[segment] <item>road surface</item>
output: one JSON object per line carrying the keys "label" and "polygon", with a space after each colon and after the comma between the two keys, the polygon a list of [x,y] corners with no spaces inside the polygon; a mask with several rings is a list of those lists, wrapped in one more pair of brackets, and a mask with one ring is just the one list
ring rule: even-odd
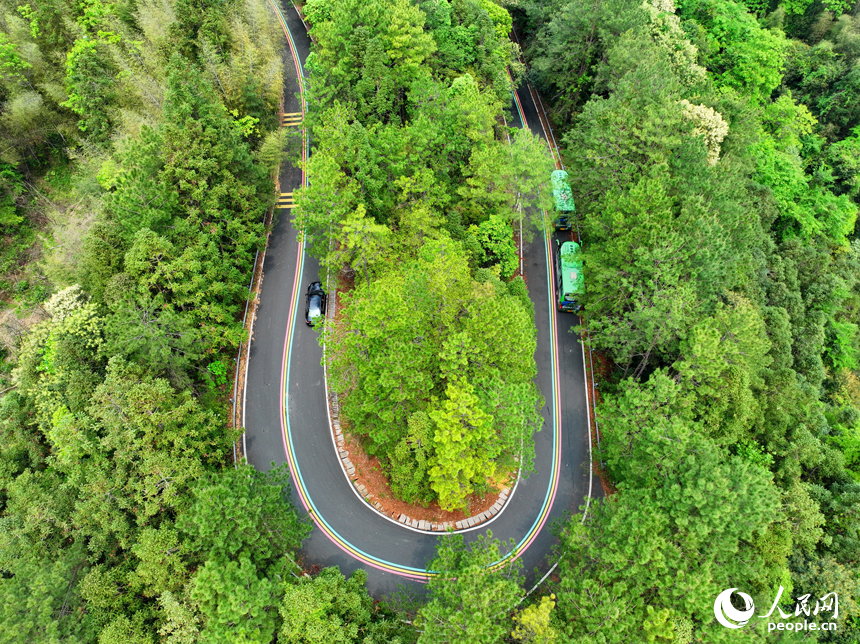
{"label": "road surface", "polygon": [[[439,535],[410,529],[374,511],[350,486],[336,453],[327,413],[325,383],[316,331],[304,324],[304,291],[310,282],[321,279],[317,261],[302,251],[287,207],[278,211],[264,260],[262,285],[250,349],[243,413],[245,455],[250,463],[264,471],[274,464],[288,463],[293,475],[293,499],[297,508],[309,513],[315,529],[301,547],[305,565],[338,566],[346,576],[359,567],[368,572],[368,590],[376,598],[404,587],[420,593]],[[536,472],[518,484],[504,510],[491,521],[464,532],[468,542],[490,529],[502,541],[514,540],[530,584],[549,568],[547,556],[556,540],[549,529],[553,521],[585,504],[589,492],[595,497],[602,496],[599,480],[591,472],[583,351],[578,336],[568,331],[578,321],[572,314],[557,313],[552,302],[551,269],[547,261],[551,241],[537,236],[525,248],[525,275],[536,313],[538,374],[535,380],[545,399],[543,429],[535,435]],[[311,46],[301,19],[292,5],[284,2],[278,13],[290,41],[284,55],[285,114],[299,114],[304,110],[298,77]],[[526,125],[545,138],[531,94],[525,86],[517,91],[513,126]],[[285,163],[279,177],[284,204],[290,204],[289,193],[302,185],[302,171]]]}

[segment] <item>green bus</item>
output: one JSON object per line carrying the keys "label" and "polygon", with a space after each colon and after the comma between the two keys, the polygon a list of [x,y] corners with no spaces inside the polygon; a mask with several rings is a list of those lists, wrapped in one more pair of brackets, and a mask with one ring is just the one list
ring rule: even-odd
{"label": "green bus", "polygon": [[551,181],[555,206],[554,227],[557,230],[571,230],[573,223],[575,208],[571,189],[567,172],[563,170],[554,170],[551,175]]}
{"label": "green bus", "polygon": [[576,242],[570,241],[561,243],[556,239],[556,289],[558,310],[566,312],[576,312],[582,309],[580,298],[584,290],[583,262],[580,246]]}

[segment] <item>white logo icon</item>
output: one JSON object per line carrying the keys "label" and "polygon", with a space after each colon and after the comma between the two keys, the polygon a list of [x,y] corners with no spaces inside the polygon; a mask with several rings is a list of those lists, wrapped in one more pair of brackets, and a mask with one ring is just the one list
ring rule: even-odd
{"label": "white logo icon", "polygon": [[[738,591],[737,594],[743,599],[745,606],[745,610],[739,610],[734,607],[731,602],[731,595],[738,588],[730,588],[720,593],[715,600],[714,609],[714,613],[716,618],[720,624],[728,628],[735,629],[741,628],[746,625],[755,612],[755,607],[752,599],[748,594]],[[732,620],[738,624],[734,624],[728,620]]]}

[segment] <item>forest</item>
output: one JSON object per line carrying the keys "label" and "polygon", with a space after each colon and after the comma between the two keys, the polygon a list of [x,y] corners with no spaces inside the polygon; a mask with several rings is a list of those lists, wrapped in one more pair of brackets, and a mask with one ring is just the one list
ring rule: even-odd
{"label": "forest", "polygon": [[[770,606],[783,587],[781,605],[797,616],[795,598],[839,594],[841,630],[816,635],[821,642],[855,642],[860,629],[860,438],[858,384],[858,318],[857,155],[860,132],[860,19],[850,2],[742,3],[724,0],[654,0],[642,5],[613,1],[524,3],[516,7],[529,41],[530,78],[547,97],[562,135],[562,154],[572,178],[585,241],[586,295],[592,346],[611,361],[598,411],[604,438],[601,457],[617,493],[584,520],[563,527],[555,623],[564,641],[741,641],[711,619],[712,598],[725,588],[745,589],[759,606]],[[761,621],[755,630],[745,630],[743,642],[769,639]]]}
{"label": "forest", "polygon": [[[534,384],[534,314],[517,263],[512,224],[541,235],[551,157],[537,137],[510,129],[511,84],[527,79],[545,99],[573,189],[584,244],[589,342],[599,360],[601,460],[612,495],[556,525],[555,573],[531,593],[519,563],[490,568],[511,547],[488,536],[468,546],[458,536],[440,538],[425,598],[370,598],[360,570],[347,578],[334,567],[313,572],[297,553],[311,526],[290,503],[288,471],[233,466],[228,396],[254,253],[265,244],[264,216],[274,203],[274,170],[292,148],[278,125],[284,37],[263,0],[43,0],[21,4],[0,0],[0,288],[2,292],[0,402],[0,642],[175,644],[246,642],[438,643],[748,642],[813,640],[852,644],[860,631],[860,248],[855,227],[860,197],[860,7],[844,0],[646,0],[309,0],[302,9],[316,42],[309,61],[310,185],[296,196],[306,247],[327,269],[348,274],[342,321],[321,330],[332,347],[332,383],[345,395],[342,409],[403,499],[455,508],[521,464],[527,474],[542,399]],[[768,634],[759,618],[738,632],[714,621],[714,597],[731,587],[794,615],[799,598],[839,594],[837,631]],[[515,26],[523,51],[508,38]]]}

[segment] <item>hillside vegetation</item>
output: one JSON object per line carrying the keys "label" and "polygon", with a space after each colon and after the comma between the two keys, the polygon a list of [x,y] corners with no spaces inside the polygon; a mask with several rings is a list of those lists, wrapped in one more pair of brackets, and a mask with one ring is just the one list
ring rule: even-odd
{"label": "hillside vegetation", "polygon": [[[839,631],[817,635],[820,641],[854,642],[860,625],[860,389],[858,353],[860,246],[856,236],[857,205],[858,49],[860,25],[848,3],[741,4],[728,0],[575,2],[522,3],[520,14],[529,31],[533,81],[550,97],[585,234],[586,298],[593,344],[615,363],[598,412],[604,439],[601,457],[618,491],[580,526],[578,518],[563,530],[556,613],[558,631],[571,642],[685,641],[736,642],[738,635],[714,621],[713,602],[720,591],[735,587],[751,595],[763,615],[783,586],[781,605],[793,615],[797,597],[839,594]],[[742,631],[742,641],[767,640],[766,621],[756,618]]]}
{"label": "hillside vegetation", "polygon": [[226,3],[55,1],[20,4],[0,1],[0,172],[2,182],[3,271],[9,323],[41,301],[41,322],[5,335],[13,385],[0,402],[0,641],[116,643],[269,641],[279,625],[284,581],[298,571],[293,555],[309,529],[287,502],[288,478],[280,469],[266,474],[231,466],[234,432],[227,425],[226,384],[239,341],[246,338],[241,322],[255,250],[264,244],[263,218],[273,196],[272,171],[282,152],[283,138],[274,132],[281,91],[283,38],[269,8],[259,0]]}
{"label": "hillside vegetation", "polygon": [[[0,642],[131,644],[280,643],[718,643],[815,640],[851,644],[860,628],[860,249],[857,236],[860,116],[860,25],[856,6],[841,0],[738,3],[728,0],[508,0],[505,9],[490,0],[310,0],[303,9],[317,43],[309,62],[310,187],[299,191],[297,217],[308,249],[351,290],[338,294],[341,323],[322,328],[344,413],[404,499],[456,508],[495,477],[529,464],[541,400],[533,382],[534,323],[525,284],[516,274],[515,223],[539,234],[551,159],[535,136],[508,130],[510,78],[526,74],[547,99],[571,178],[583,235],[590,342],[611,367],[600,383],[601,460],[618,492],[557,526],[556,572],[528,597],[518,561],[491,568],[510,548],[489,536],[467,546],[461,537],[441,538],[426,599],[399,613],[369,597],[361,570],[347,579],[333,567],[304,576],[295,555],[310,527],[290,505],[287,472],[234,468],[225,401],[254,252],[264,241],[263,217],[273,198],[272,171],[289,143],[276,129],[282,70],[279,28],[262,2],[163,0],[14,3],[0,0],[0,210],[5,368],[0,407]],[[716,596],[733,587],[753,597],[757,615],[744,629],[725,629],[713,617]],[[767,621],[837,622],[837,631],[767,632]],[[515,23],[530,67],[518,66],[507,35]],[[813,609],[829,592],[838,594],[839,615]]]}
{"label": "hillside vegetation", "polygon": [[504,114],[511,97],[506,65],[517,67],[508,35],[512,23],[507,11],[487,1],[411,3],[387,0],[310,1],[306,7],[316,44],[307,64],[310,74],[310,127],[313,150],[307,167],[311,186],[298,194],[297,218],[311,249],[335,279],[341,275],[354,280],[356,289],[338,295],[344,318],[323,334],[330,360],[331,385],[341,394],[341,411],[370,454],[378,457],[396,495],[410,502],[438,502],[444,510],[464,507],[471,492],[484,492],[492,481],[532,469],[534,434],[540,427],[542,399],[534,383],[535,332],[532,308],[522,276],[511,279],[519,265],[512,224],[527,217],[526,232],[544,229],[538,208],[547,198],[546,184],[554,165],[545,146],[528,131],[509,132]]}

